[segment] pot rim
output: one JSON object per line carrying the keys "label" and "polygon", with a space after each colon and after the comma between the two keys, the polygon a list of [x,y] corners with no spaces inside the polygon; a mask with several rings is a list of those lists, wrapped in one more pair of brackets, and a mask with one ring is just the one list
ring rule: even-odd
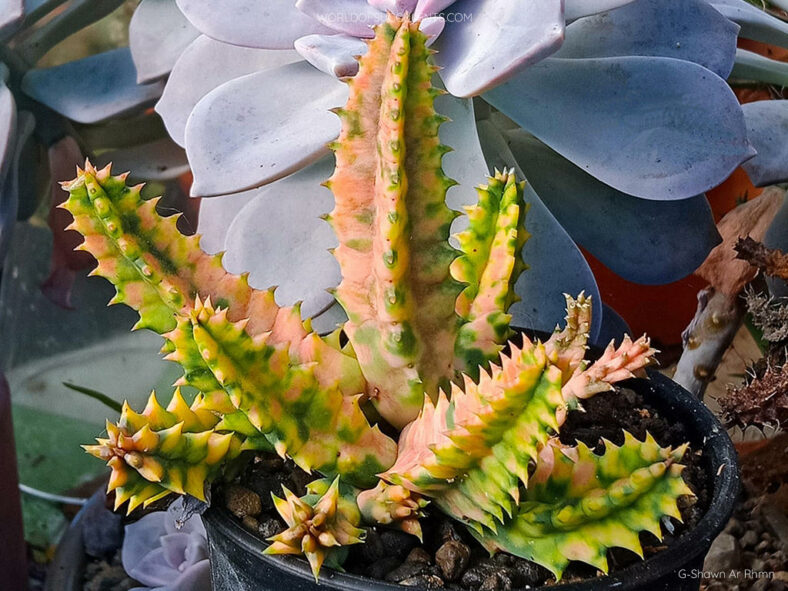
{"label": "pot rim", "polygon": [[[635,385],[646,395],[661,393],[648,401],[667,413],[677,414],[689,429],[693,446],[702,449],[713,487],[712,497],[707,510],[694,528],[686,532],[668,548],[642,561],[608,575],[578,582],[549,586],[550,591],[598,591],[602,585],[622,591],[627,591],[643,585],[644,581],[655,581],[668,574],[675,572],[707,552],[712,541],[724,527],[733,511],[740,489],[740,479],[735,448],[727,433],[717,419],[701,401],[669,378],[654,370],[648,370],[650,380],[636,379],[621,383],[624,387]],[[307,562],[303,559],[290,556],[281,557],[261,554],[268,544],[245,529],[223,506],[215,505],[202,516],[210,524],[209,536],[214,533],[230,538],[243,550],[254,555],[271,567],[299,578],[315,581]],[[320,583],[328,588],[347,591],[365,589],[380,591],[402,590],[402,585],[325,568],[321,573]]]}

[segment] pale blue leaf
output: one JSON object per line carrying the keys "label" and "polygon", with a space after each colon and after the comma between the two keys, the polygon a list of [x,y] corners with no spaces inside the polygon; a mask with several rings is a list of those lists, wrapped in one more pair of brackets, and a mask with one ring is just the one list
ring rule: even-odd
{"label": "pale blue leaf", "polygon": [[[0,186],[2,186],[6,174],[10,166],[16,134],[16,105],[12,94],[6,85],[4,76],[0,75]],[[5,74],[7,71],[4,65],[0,62],[0,74]]]}
{"label": "pale blue leaf", "polygon": [[120,48],[54,67],[29,71],[23,78],[22,89],[27,95],[66,117],[80,123],[95,123],[151,105],[161,94],[164,85],[160,82],[143,85],[137,84],[135,68],[129,48]]}
{"label": "pale blue leaf", "polygon": [[365,0],[297,0],[295,6],[306,15],[310,16],[322,25],[330,28],[337,32],[356,37],[369,38],[374,37],[373,26],[380,24],[386,20],[386,13],[372,6]]}
{"label": "pale blue leaf", "polygon": [[[16,126],[13,148],[6,153],[8,162],[4,180],[0,184],[0,268],[3,266],[3,262],[10,243],[11,236],[17,217],[20,193],[20,158],[35,127],[35,118],[30,112],[20,111],[16,117]],[[5,126],[1,122],[0,126]]]}
{"label": "pale blue leaf", "polygon": [[[450,119],[440,127],[439,135],[442,144],[452,147],[452,151],[444,155],[442,162],[444,172],[459,184],[450,188],[447,194],[447,206],[457,211],[462,211],[464,207],[475,204],[479,198],[475,188],[486,181],[488,169],[478,138],[472,99],[463,99],[447,94],[435,98],[435,108],[441,114]],[[456,219],[453,232],[462,230],[461,224],[468,219],[463,216]]]}
{"label": "pale blue leaf", "polygon": [[640,199],[613,189],[588,174],[524,131],[518,130],[507,134],[510,148],[528,181],[570,236],[615,273],[631,282],[654,285],[676,281],[694,272],[715,246],[721,242],[708,201],[703,195],[676,201],[657,201]]}
{"label": "pale blue leaf", "polygon": [[105,151],[96,157],[96,165],[101,167],[112,162],[114,172],[130,172],[131,180],[150,181],[165,181],[172,180],[189,171],[189,164],[184,150],[170,139],[167,138],[125,149]]}
{"label": "pale blue leaf", "polygon": [[321,335],[331,333],[343,324],[348,320],[347,315],[341,305],[335,302],[326,310],[312,319],[312,330]]}
{"label": "pale blue leaf", "polygon": [[600,334],[590,343],[599,347],[605,347],[613,340],[619,345],[626,334],[632,336],[631,330],[625,320],[611,307],[603,303],[601,309],[598,305],[594,305],[594,313],[600,314],[602,318],[601,323]]}
{"label": "pale blue leaf", "polygon": [[[200,247],[209,254],[215,254],[225,250],[227,234],[230,226],[240,211],[261,192],[267,190],[267,186],[229,195],[225,195],[220,198],[204,198],[200,202],[197,234],[201,234]],[[276,186],[279,181],[268,186]]]}
{"label": "pale blue leaf", "polygon": [[337,78],[355,76],[359,69],[359,64],[357,57],[365,54],[368,48],[365,42],[357,38],[342,34],[334,35],[309,35],[298,39],[295,43],[295,49],[301,56],[318,69]]}
{"label": "pale blue leaf", "polygon": [[570,58],[591,58],[635,55],[671,57],[696,62],[726,79],[733,65],[738,30],[738,26],[723,16],[702,0],[638,0],[623,7],[601,14],[580,19],[567,26],[565,43],[553,57]]}
{"label": "pale blue leaf", "polygon": [[156,110],[161,116],[172,139],[181,146],[185,146],[185,130],[187,120],[198,101],[215,88],[231,80],[253,73],[277,67],[301,60],[300,56],[293,50],[278,50],[247,48],[220,42],[203,35],[198,38],[185,50],[176,63],[168,79],[162,96],[156,105]]}
{"label": "pale blue leaf", "polygon": [[788,86],[788,63],[783,62],[771,59],[756,53],[742,49],[737,49],[735,64],[730,77],[739,80],[753,81],[780,86]]}
{"label": "pale blue leaf", "polygon": [[252,74],[227,82],[202,98],[192,112],[186,127],[186,146],[194,177],[192,196],[209,196],[233,193],[263,185],[288,175],[313,162],[328,152],[327,143],[336,138],[340,128],[339,118],[328,110],[345,104],[348,94],[347,84],[319,71],[304,61]]}
{"label": "pale blue leaf", "polygon": [[437,15],[453,4],[454,4],[456,0],[418,0],[413,15],[413,20],[422,20],[429,17]]}
{"label": "pale blue leaf", "polygon": [[[5,182],[14,174],[11,170],[14,156],[13,150],[16,137],[17,121],[16,105],[12,94],[3,81],[4,77],[0,76],[0,269],[3,265],[10,238],[10,233],[16,220],[16,203],[15,194],[12,190],[12,182]],[[0,64],[0,70],[5,71],[3,64]]]}
{"label": "pale blue leaf", "polygon": [[419,26],[419,30],[427,36],[426,44],[428,47],[433,45],[444,29],[446,21],[443,16],[430,16],[432,17],[427,17],[422,20]]}
{"label": "pale blue leaf", "polygon": [[757,186],[763,186],[788,181],[788,100],[766,100],[749,103],[742,106],[748,130],[748,138],[758,152],[756,156],[743,165],[751,180]]}
{"label": "pale blue leaf", "polygon": [[417,3],[417,0],[366,0],[370,5],[376,9],[384,12],[388,11],[397,15],[401,15],[407,12],[412,14]]}
{"label": "pale blue leaf", "polygon": [[[575,244],[528,184],[525,189],[524,201],[530,205],[526,218],[525,226],[531,237],[523,248],[523,257],[529,267],[516,283],[515,291],[523,299],[510,308],[513,325],[538,330],[549,331],[562,322],[566,312],[563,294],[577,295],[583,291],[597,304],[601,300],[596,282],[587,262]],[[595,340],[601,326],[601,315],[597,314],[592,318],[591,339]]]}
{"label": "pale blue leaf", "polygon": [[744,0],[711,0],[711,5],[723,15],[741,26],[740,36],[765,43],[788,47],[788,24],[768,14],[762,10]]}
{"label": "pale blue leaf", "polygon": [[295,40],[308,34],[332,34],[333,30],[322,25],[297,9],[294,0],[177,0],[178,6],[196,28],[202,33],[219,41],[241,46],[265,49],[291,49]]}
{"label": "pale blue leaf", "polygon": [[[531,235],[523,250],[523,257],[529,267],[518,280],[515,288],[522,301],[512,306],[513,326],[545,331],[552,331],[556,325],[562,323],[565,312],[564,293],[576,295],[583,291],[598,305],[601,300],[596,282],[586,260],[576,245],[550,212],[530,185],[526,185],[524,199],[530,206],[526,216],[525,227]],[[483,120],[478,123],[485,159],[490,169],[509,167],[514,168],[520,179],[524,176],[504,139],[491,123]],[[601,328],[601,314],[594,314],[592,318],[591,339],[595,340]]]}
{"label": "pale blue leaf", "polygon": [[437,64],[443,68],[440,74],[447,90],[456,96],[465,97],[477,95],[509,79],[519,71],[553,53],[560,47],[564,34],[564,22],[560,0],[545,0],[538,2],[531,0],[462,0],[452,6],[451,15],[446,14],[446,27],[434,46],[440,51],[435,57]]}
{"label": "pale blue leaf", "polygon": [[25,12],[25,8],[23,0],[0,0],[0,39],[7,37],[14,33],[23,19]]}
{"label": "pale blue leaf", "polygon": [[564,13],[566,21],[570,22],[576,19],[616,9],[626,5],[634,0],[565,0],[565,4]]}
{"label": "pale blue leaf", "polygon": [[333,195],[322,184],[332,173],[335,159],[330,156],[303,170],[261,190],[236,216],[227,233],[223,265],[232,273],[250,272],[249,281],[252,286],[261,289],[278,286],[275,296],[279,305],[291,305],[303,300],[302,313],[306,318],[317,315],[334,304],[334,297],[326,290],[337,287],[341,279],[339,266],[329,249],[337,246],[337,240],[329,224],[319,216],[329,213],[333,207]]}
{"label": "pale blue leaf", "polygon": [[164,76],[169,73],[177,60],[189,44],[199,36],[199,32],[194,28],[179,9],[173,0],[143,0],[134,13],[129,26],[129,43],[137,71],[137,80],[142,83],[151,81]]}
{"label": "pale blue leaf", "polygon": [[[54,16],[38,26],[29,29],[29,33],[24,36],[14,49],[21,58],[31,64],[35,64],[52,48],[65,39],[110,14],[123,4],[123,0],[71,0],[63,11],[53,12]],[[46,8],[42,6],[42,11]]]}
{"label": "pale blue leaf", "polygon": [[[763,242],[765,246],[774,249],[778,249],[784,253],[788,253],[788,197],[784,197],[782,206],[775,217],[765,235]],[[784,280],[776,278],[767,278],[767,282],[771,293],[776,297],[788,297],[788,283]]]}
{"label": "pale blue leaf", "polygon": [[623,57],[580,59],[549,58],[524,71],[508,82],[486,93],[485,97],[490,103],[576,165],[603,182],[629,194],[648,199],[663,200],[683,199],[702,193],[723,181],[740,164],[755,153],[747,141],[743,115],[737,99],[724,80],[695,63],[670,58],[633,56]]}

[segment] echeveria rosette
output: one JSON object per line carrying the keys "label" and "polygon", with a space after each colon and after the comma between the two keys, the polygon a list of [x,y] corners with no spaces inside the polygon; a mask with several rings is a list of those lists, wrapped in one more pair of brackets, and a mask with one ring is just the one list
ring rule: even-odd
{"label": "echeveria rosette", "polygon": [[132,591],[210,591],[211,585],[207,535],[200,517],[194,514],[182,524],[178,523],[178,514],[181,510],[182,500],[177,500],[165,511],[153,512],[126,526],[122,552],[123,567],[129,576],[144,586],[132,588]]}
{"label": "echeveria rosette", "polygon": [[[465,184],[474,184],[487,166],[513,166],[511,162],[477,158],[475,113],[464,96],[478,94],[511,117],[580,172],[571,185],[528,189],[527,199],[537,201],[542,190],[552,192],[534,215],[534,232],[543,245],[561,232],[553,214],[574,239],[623,276],[636,282],[667,283],[691,273],[719,240],[703,192],[723,180],[733,168],[752,155],[739,107],[723,80],[732,68],[737,27],[702,0],[681,0],[668,6],[654,0],[578,0],[562,3],[424,0],[275,1],[235,0],[218,7],[192,0],[178,0],[179,12],[154,8],[159,2],[144,0],[132,26],[132,44],[141,74],[161,70],[163,61],[175,63],[158,108],[173,138],[187,149],[195,176],[194,195],[224,195],[222,200],[204,200],[201,227],[209,251],[227,250],[230,268],[251,270],[256,285],[281,284],[281,298],[306,278],[317,277],[302,296],[309,315],[319,315],[330,302],[323,289],[338,281],[337,267],[328,260],[318,278],[305,261],[323,260],[330,243],[316,216],[326,213],[325,199],[305,167],[326,154],[326,143],[336,138],[340,126],[327,110],[344,103],[347,94],[334,77],[354,74],[374,24],[383,20],[387,10],[426,19],[421,30],[432,36],[443,83],[452,95],[444,103],[460,115],[443,128],[468,128],[473,140],[454,144],[458,152],[446,158],[447,174]],[[268,239],[253,236],[250,219],[264,209],[273,217],[286,218],[291,199],[279,198],[307,179],[313,188],[299,192],[303,210],[316,215],[300,217],[298,239],[288,236],[289,221],[273,225]],[[560,291],[597,293],[593,278],[575,246],[567,236],[559,256],[575,269],[561,278],[544,272]],[[681,232],[681,257],[656,256],[660,264],[641,274],[645,244],[675,245],[677,232],[671,232],[676,219],[690,220],[704,229],[700,232]],[[538,304],[531,309],[515,306],[516,323],[549,330],[560,317],[560,309]],[[151,35],[150,27],[176,31],[182,43],[202,32],[179,56],[175,39],[163,50],[133,39]],[[576,205],[560,207],[552,196],[585,195],[583,227],[567,223],[566,212]],[[611,223],[611,193],[632,223]],[[449,193],[450,206],[471,205],[472,195],[455,189]],[[540,253],[528,252],[534,275],[545,265]],[[533,155],[521,149],[513,154],[523,170]],[[277,180],[302,171],[301,182]],[[528,296],[526,283],[519,284],[517,293]],[[627,71],[626,81],[612,75],[619,70]],[[271,254],[266,258],[253,256],[263,248]],[[621,244],[632,254],[621,260]],[[478,125],[487,156],[486,135]],[[476,116],[487,123],[483,110]]]}

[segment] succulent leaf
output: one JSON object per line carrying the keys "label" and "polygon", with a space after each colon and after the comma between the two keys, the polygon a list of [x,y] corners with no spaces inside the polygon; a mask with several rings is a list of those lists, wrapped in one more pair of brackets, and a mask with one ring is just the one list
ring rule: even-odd
{"label": "succulent leaf", "polygon": [[361,523],[361,516],[353,497],[348,499],[341,492],[338,476],[328,485],[326,481],[317,481],[310,484],[309,494],[300,498],[283,486],[284,499],[272,495],[275,507],[288,526],[286,530],[267,539],[273,543],[263,552],[270,555],[304,554],[317,581],[322,564],[342,547],[363,542],[365,531],[357,526]]}
{"label": "succulent leaf", "polygon": [[202,360],[196,354],[189,318],[196,297],[207,298],[227,309],[227,318],[233,322],[247,320],[246,330],[251,336],[271,332],[273,341],[288,344],[292,354],[303,362],[322,361],[316,371],[322,385],[333,386],[338,382],[344,394],[355,395],[364,389],[364,380],[355,361],[321,340],[303,325],[298,308],[281,308],[275,303],[273,290],[255,290],[249,286],[246,275],[232,275],[223,269],[220,255],[206,255],[199,247],[199,236],[183,236],[176,227],[178,216],[161,217],[156,210],[158,198],[143,200],[140,193],[142,186],[126,186],[127,173],[112,177],[109,166],[97,171],[88,161],[74,180],[61,184],[71,194],[63,206],[73,215],[74,221],[69,228],[79,231],[86,238],[79,249],[90,252],[99,262],[93,274],[103,276],[115,285],[117,294],[111,303],[124,303],[139,312],[140,319],[135,328],[149,328],[166,337],[164,349],[169,358],[183,365],[186,374],[180,383],[193,386],[217,399],[217,412],[227,412],[227,400],[220,395],[221,389]]}
{"label": "succulent leaf", "polygon": [[215,428],[218,418],[212,413],[202,409],[199,395],[190,407],[177,389],[166,409],[159,404],[155,394],[151,394],[143,413],[136,413],[125,403],[118,424],[107,423],[107,438],[99,438],[96,445],[83,446],[88,453],[106,461],[112,469],[108,490],[116,490],[115,509],[128,500],[128,513],[141,504],[147,505],[170,493],[189,494],[204,501],[204,483],[217,475],[224,461],[236,456],[241,450],[241,440],[231,433],[219,433]]}
{"label": "succulent leaf", "polygon": [[335,295],[350,317],[345,328],[369,385],[367,392],[383,417],[399,428],[418,415],[425,391],[432,395],[453,376],[453,347],[457,325],[454,303],[460,288],[450,276],[449,267],[457,253],[448,244],[449,228],[455,215],[445,204],[446,191],[455,183],[441,170],[442,155],[449,149],[439,143],[438,130],[445,118],[435,112],[432,101],[441,92],[430,84],[435,67],[429,64],[425,36],[410,19],[391,16],[378,28],[366,54],[360,60],[359,74],[349,80],[350,94],[345,108],[335,110],[343,123],[339,139],[334,145],[337,169],[327,183],[335,197],[335,208],[328,218],[340,242],[335,254],[344,275]]}
{"label": "succulent leaf", "polygon": [[467,208],[469,227],[457,236],[462,254],[451,265],[452,277],[467,285],[456,300],[456,310],[462,321],[455,344],[456,368],[476,379],[479,367],[485,367],[497,358],[510,334],[508,308],[519,299],[514,293],[514,284],[526,267],[522,259],[522,249],[529,236],[523,227],[527,206],[523,201],[524,182],[517,183],[514,172],[504,170],[489,178],[487,184],[477,188],[479,199],[477,205]]}
{"label": "succulent leaf", "polygon": [[576,369],[581,366],[586,353],[591,323],[592,302],[590,298],[581,293],[576,299],[565,293],[567,311],[564,329],[557,328],[545,344],[548,356],[555,365],[562,369],[565,379],[573,375]]}
{"label": "succulent leaf", "polygon": [[491,528],[506,515],[512,515],[519,499],[519,485],[528,483],[528,466],[537,456],[539,449],[559,427],[557,412],[564,403],[561,393],[561,370],[548,364],[544,345],[527,341],[521,349],[512,346],[511,356],[501,355],[501,366],[493,365],[490,372],[482,371],[478,383],[466,377],[464,390],[454,384],[451,401],[441,392],[436,405],[426,398],[422,414],[401,433],[398,460],[381,478],[434,498],[436,503],[453,516]]}
{"label": "succulent leaf", "polygon": [[643,336],[634,341],[626,334],[621,344],[617,349],[613,341],[608,345],[601,357],[587,368],[585,362],[577,366],[572,377],[568,379],[563,388],[564,396],[568,403],[576,399],[585,399],[602,392],[612,390],[613,383],[634,377],[646,367],[655,363],[654,356],[658,350],[651,347],[649,337]]}
{"label": "succulent leaf", "polygon": [[682,519],[677,504],[678,497],[693,494],[681,477],[683,467],[677,463],[683,456],[686,446],[675,449],[661,448],[649,434],[642,443],[625,431],[625,443],[619,447],[605,440],[605,454],[598,456],[582,443],[573,448],[563,448],[553,441],[540,452],[534,473],[514,518],[498,528],[496,533],[472,529],[472,533],[491,551],[502,550],[538,563],[552,571],[559,580],[570,560],[582,561],[607,573],[608,567],[606,550],[613,547],[625,548],[643,556],[638,533],[646,530],[661,539],[660,519],[664,516]]}
{"label": "succulent leaf", "polygon": [[245,331],[245,322],[230,322],[226,309],[215,309],[209,300],[203,302],[198,299],[191,316],[195,341],[200,355],[228,395],[233,405],[245,414],[251,426],[266,436],[280,455],[289,457],[305,471],[317,470],[328,475],[341,474],[347,482],[361,487],[373,485],[376,481],[375,474],[387,468],[394,461],[397,446],[375,426],[371,428],[359,406],[360,393],[356,396],[344,396],[336,384],[330,388],[323,387],[317,378],[315,362],[299,363],[293,359],[289,348],[274,339],[274,333],[264,333],[253,338]]}
{"label": "succulent leaf", "polygon": [[479,531],[494,530],[514,514],[520,499],[520,487],[529,485],[529,463],[536,461],[539,452],[565,421],[568,410],[577,404],[577,400],[611,389],[613,382],[632,377],[634,372],[651,362],[653,351],[645,337],[634,343],[627,338],[618,350],[610,346],[598,361],[586,368],[582,360],[590,320],[591,302],[581,295],[576,299],[568,298],[567,325],[544,344],[526,339],[521,349],[510,343],[510,355],[500,354],[500,366],[493,364],[489,372],[482,370],[477,382],[463,375],[464,387],[453,385],[450,399],[441,392],[436,404],[426,398],[421,414],[401,432],[397,461],[381,478],[432,498],[441,509]]}
{"label": "succulent leaf", "polygon": [[364,520],[368,523],[393,526],[422,540],[422,531],[419,519],[424,516],[423,510],[429,502],[401,485],[392,485],[381,480],[374,489],[366,490],[359,493],[356,500]]}
{"label": "succulent leaf", "polygon": [[[250,288],[245,276],[230,275],[221,266],[221,256],[208,256],[199,249],[199,237],[182,235],[176,228],[176,216],[165,218],[155,213],[156,200],[141,200],[139,187],[126,187],[125,175],[111,176],[109,167],[98,171],[88,162],[75,180],[63,185],[71,193],[65,205],[75,218],[72,226],[86,237],[81,247],[99,260],[95,273],[108,278],[117,288],[116,302],[124,302],[140,312],[138,327],[148,327],[164,335],[167,358],[182,364],[185,373],[179,384],[194,386],[206,394],[199,399],[199,411],[214,418],[210,427],[236,434],[245,449],[272,449],[289,454],[304,468],[344,474],[349,482],[371,487],[377,480],[374,475],[394,462],[396,444],[367,422],[357,403],[366,385],[356,358],[341,348],[336,335],[323,340],[302,321],[298,307],[282,308],[276,305],[273,290],[261,291]],[[156,478],[156,471],[142,471],[141,475]],[[210,302],[221,303],[221,310],[214,309]]]}

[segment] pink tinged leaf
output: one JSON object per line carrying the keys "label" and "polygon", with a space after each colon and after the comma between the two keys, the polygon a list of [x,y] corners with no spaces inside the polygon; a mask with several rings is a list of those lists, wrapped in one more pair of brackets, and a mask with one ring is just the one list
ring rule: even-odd
{"label": "pink tinged leaf", "polygon": [[401,16],[407,12],[412,14],[417,3],[417,0],[367,0],[370,5],[380,11],[386,12],[387,11],[391,12],[398,16]]}
{"label": "pink tinged leaf", "polygon": [[186,131],[186,147],[194,175],[193,196],[208,196],[232,193],[267,184],[302,168],[328,152],[327,143],[338,136],[340,121],[329,109],[343,105],[348,95],[347,85],[317,70],[304,61],[247,76],[224,84],[207,95],[198,103],[188,121]]}
{"label": "pink tinged leaf", "polygon": [[228,81],[253,73],[274,68],[301,60],[295,51],[259,49],[241,47],[220,42],[205,36],[200,36],[186,48],[173,68],[161,98],[156,105],[156,110],[161,116],[172,139],[181,146],[185,146],[185,130],[188,117],[200,99],[214,89]]}
{"label": "pink tinged leaf", "polygon": [[137,82],[142,83],[149,82],[162,77],[169,73],[179,57],[189,44],[200,35],[172,0],[143,0],[134,13],[129,26],[129,43],[132,55],[137,71]]}
{"label": "pink tinged leaf", "polygon": [[141,560],[130,570],[127,570],[128,575],[138,581],[146,585],[153,587],[166,586],[180,575],[178,569],[170,564],[167,559],[167,553],[165,549],[159,545],[158,540],[154,549],[145,554]]}
{"label": "pink tinged leaf", "polygon": [[452,5],[457,0],[419,0],[416,5],[413,15],[413,20],[416,21],[425,19],[425,18],[437,15],[445,9]]}
{"label": "pink tinged leaf", "polygon": [[564,15],[567,22],[579,18],[612,10],[633,2],[635,0],[565,0]]}
{"label": "pink tinged leaf", "polygon": [[428,17],[422,20],[419,27],[421,32],[428,36],[427,46],[431,46],[442,32],[445,26],[445,19],[441,16],[435,16],[433,17]]}
{"label": "pink tinged leaf", "polygon": [[372,27],[386,21],[386,13],[373,7],[365,0],[297,0],[296,7],[305,14],[310,16],[323,25],[329,27],[335,31],[356,37],[371,38],[375,35]]}
{"label": "pink tinged leaf", "polygon": [[[306,317],[318,315],[334,303],[333,296],[326,290],[337,286],[341,278],[338,264],[328,249],[336,246],[336,239],[328,223],[319,217],[332,209],[333,199],[330,191],[320,184],[332,174],[333,158],[326,158],[300,172],[261,190],[239,213],[229,228],[226,241],[226,254],[222,262],[231,273],[250,272],[249,282],[254,287],[262,289],[277,285],[276,299],[279,306],[292,305],[303,299],[302,313]],[[265,232],[259,232],[261,220],[267,220]]]}
{"label": "pink tinged leaf", "polygon": [[296,39],[309,34],[330,34],[333,30],[322,25],[297,9],[293,0],[224,0],[220,2],[207,2],[203,0],[177,0],[177,5],[196,28],[204,34],[217,40],[239,46],[266,49],[290,49]]}
{"label": "pink tinged leaf", "polygon": [[205,559],[188,568],[173,582],[167,588],[168,591],[211,591],[212,587],[211,585],[210,564],[209,559]]}
{"label": "pink tinged leaf", "polygon": [[435,47],[440,51],[435,57],[438,65],[443,67],[441,75],[447,89],[455,96],[467,97],[479,94],[505,81],[526,67],[541,60],[557,50],[563,41],[564,31],[564,22],[560,0],[537,2],[530,0],[462,0],[453,7],[451,18],[447,15],[446,27]]}
{"label": "pink tinged leaf", "polygon": [[189,545],[190,539],[189,533],[175,533],[165,534],[159,539],[159,543],[164,551],[164,557],[166,562],[172,567],[180,571],[180,567],[185,561],[186,550]]}
{"label": "pink tinged leaf", "polygon": [[357,38],[341,34],[336,35],[309,35],[296,40],[295,49],[301,56],[318,69],[337,78],[355,76],[359,69],[358,56],[364,55],[367,51],[367,44]]}
{"label": "pink tinged leaf", "polygon": [[137,110],[154,103],[163,91],[163,83],[159,82],[145,85],[137,84],[135,68],[129,48],[119,48],[54,67],[29,70],[22,80],[22,89],[24,93],[62,115],[79,123],[92,124]]}
{"label": "pink tinged leaf", "polygon": [[[160,538],[168,533],[166,523],[168,519],[167,512],[153,512],[126,526],[122,550],[122,560],[124,569],[128,574],[137,567],[151,550],[158,547]],[[145,584],[150,584],[145,581],[138,579]]]}

